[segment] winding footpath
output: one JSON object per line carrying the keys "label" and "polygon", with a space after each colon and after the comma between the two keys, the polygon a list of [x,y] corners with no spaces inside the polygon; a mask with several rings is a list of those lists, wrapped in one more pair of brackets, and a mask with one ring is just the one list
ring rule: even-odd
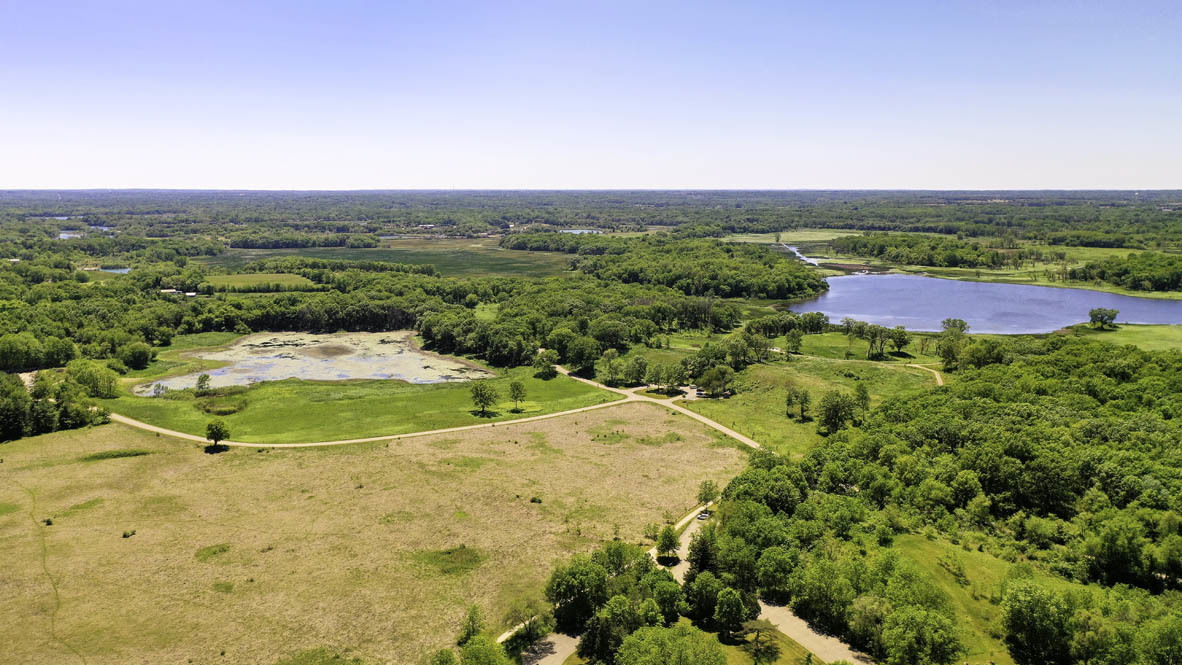
{"label": "winding footpath", "polygon": [[905,366],[925,370],[933,374],[937,384],[937,386],[945,386],[942,374],[938,370],[919,364],[908,364]]}
{"label": "winding footpath", "polygon": [[[867,655],[853,650],[835,637],[819,633],[784,606],[770,605],[760,601],[761,616],[771,622],[776,628],[826,663],[841,660],[857,663],[873,663]],[[591,380],[572,375],[569,370],[556,365],[558,372],[572,379],[618,395],[623,398],[599,404],[564,411],[500,422],[506,425],[532,422],[600,409],[630,402],[647,402],[659,405],[689,417],[754,449],[761,449],[760,444],[749,437],[673,402],[679,397],[657,398],[639,393],[648,386],[626,389],[613,388]],[[319,447],[387,441],[495,427],[496,423],[477,424],[394,435],[315,442],[287,443],[259,443],[224,441],[219,443],[229,447],[279,448]],[[555,633],[544,638],[534,650],[535,657],[526,661],[534,665],[561,665],[577,649],[577,637]],[[152,425],[111,412],[110,420],[133,427],[186,440],[207,443],[206,438]],[[701,528],[702,522],[695,519],[699,512],[710,505],[706,504],[695,509],[676,524],[675,529],[684,528],[679,541],[681,552],[687,552],[692,536]],[[680,584],[690,568],[688,561],[683,559],[669,569]],[[941,373],[934,369],[915,364],[906,365],[933,373],[938,386],[945,385]],[[513,627],[498,637],[498,643],[507,640],[519,627]],[[649,552],[655,557],[655,549]]]}

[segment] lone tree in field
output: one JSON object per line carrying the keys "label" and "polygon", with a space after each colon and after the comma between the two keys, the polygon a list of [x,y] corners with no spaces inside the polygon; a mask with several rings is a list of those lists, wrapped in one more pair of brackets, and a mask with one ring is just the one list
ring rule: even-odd
{"label": "lone tree in field", "polygon": [[1105,308],[1095,308],[1090,310],[1089,315],[1089,322],[1094,326],[1103,329],[1114,324],[1116,318],[1120,310]]}
{"label": "lone tree in field", "polygon": [[208,392],[210,389],[211,378],[209,374],[203,373],[197,378],[195,391],[201,393]]}
{"label": "lone tree in field", "polygon": [[486,382],[482,381],[472,383],[470,390],[472,400],[482,416],[487,415],[488,411],[488,407],[493,406],[499,398],[497,391],[490,385]]}
{"label": "lone tree in field", "polygon": [[206,438],[212,442],[211,445],[206,447],[206,453],[212,453],[220,452],[227,449],[220,442],[229,438],[230,432],[228,427],[225,422],[219,419],[215,419],[207,424],[206,429]]}
{"label": "lone tree in field", "polygon": [[799,353],[803,340],[804,335],[803,331],[798,328],[794,328],[786,333],[785,338],[785,348],[784,350],[786,354],[793,353]]}
{"label": "lone tree in field", "polygon": [[660,532],[656,545],[658,556],[663,557],[670,557],[674,555],[679,547],[678,537],[670,525],[666,525]]}
{"label": "lone tree in field", "polygon": [[509,396],[514,402],[514,410],[515,412],[520,410],[519,404],[526,398],[527,393],[523,383],[519,381],[512,381],[509,386]]}

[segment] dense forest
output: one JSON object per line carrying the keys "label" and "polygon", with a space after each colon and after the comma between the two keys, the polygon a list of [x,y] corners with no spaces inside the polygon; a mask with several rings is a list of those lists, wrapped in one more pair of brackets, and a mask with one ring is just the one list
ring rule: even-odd
{"label": "dense forest", "polygon": [[724,244],[707,240],[677,239],[662,234],[632,238],[554,233],[531,233],[507,235],[501,243],[505,248],[539,251],[559,251],[574,254],[571,263],[573,269],[612,282],[652,284],[670,287],[687,295],[789,299],[816,296],[828,288],[824,280],[798,262],[783,260],[783,255],[758,245]]}
{"label": "dense forest", "polygon": [[[1018,663],[1158,662],[1149,643],[1161,631],[1178,631],[1182,603],[1182,519],[1179,514],[1182,491],[1182,355],[1054,338],[1046,341],[1019,340],[1006,345],[999,363],[961,372],[955,384],[914,398],[891,400],[872,413],[859,429],[837,432],[798,463],[763,454],[725,489],[726,505],[719,529],[705,532],[690,553],[693,577],[709,572],[740,591],[789,602],[800,615],[890,662],[951,662],[959,651],[949,602],[919,572],[902,564],[889,547],[895,534],[927,529],[955,541],[975,539],[981,550],[1005,560],[1030,559],[1068,579],[1093,584],[1087,594],[1068,594],[1017,573],[1001,598],[1006,641]],[[904,659],[901,654],[919,642],[926,651],[919,660]],[[1077,642],[1084,629],[1100,634],[1086,649]]]}
{"label": "dense forest", "polygon": [[1175,291],[1182,290],[1182,256],[1148,252],[1142,252],[1123,257],[1110,257],[1100,261],[1090,262],[1081,267],[1068,269],[1067,279],[1087,281],[1097,280],[1132,290],[1151,291]]}
{"label": "dense forest", "polygon": [[873,233],[859,236],[841,236],[830,241],[832,248],[839,253],[880,259],[894,264],[945,267],[994,268],[1009,265],[1020,266],[1026,262],[1047,258],[1042,251],[1032,248],[1010,248],[1002,249],[982,245],[980,241],[959,239],[954,236]]}

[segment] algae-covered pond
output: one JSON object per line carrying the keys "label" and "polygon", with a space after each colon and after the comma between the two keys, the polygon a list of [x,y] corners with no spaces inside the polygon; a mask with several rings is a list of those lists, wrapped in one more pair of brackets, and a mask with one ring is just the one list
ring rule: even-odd
{"label": "algae-covered pond", "polygon": [[[490,377],[492,373],[464,360],[435,354],[418,349],[409,330],[396,332],[319,334],[301,333],[266,333],[250,335],[223,349],[193,352],[197,358],[227,363],[223,367],[206,371],[211,376],[211,387],[224,387],[295,378],[304,380],[331,381],[354,379],[392,379],[422,384],[462,381]],[[142,384],[134,389],[138,395],[151,395],[157,384],[169,389],[194,388],[199,372]]]}

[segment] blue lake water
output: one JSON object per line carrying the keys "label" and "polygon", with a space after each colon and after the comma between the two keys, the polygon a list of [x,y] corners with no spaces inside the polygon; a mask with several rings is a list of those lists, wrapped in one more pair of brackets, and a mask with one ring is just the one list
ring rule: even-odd
{"label": "blue lake water", "polygon": [[910,330],[938,331],[944,318],[961,318],[970,324],[970,332],[1010,334],[1046,333],[1070,325],[1089,321],[1089,309],[1101,307],[1119,310],[1118,323],[1182,324],[1182,300],[1149,299],[1080,289],[1011,284],[962,281],[903,274],[869,274],[832,277],[828,279],[829,291],[816,299],[791,305],[790,310],[797,312],[823,311],[835,323],[846,317],[891,327],[901,325]]}

